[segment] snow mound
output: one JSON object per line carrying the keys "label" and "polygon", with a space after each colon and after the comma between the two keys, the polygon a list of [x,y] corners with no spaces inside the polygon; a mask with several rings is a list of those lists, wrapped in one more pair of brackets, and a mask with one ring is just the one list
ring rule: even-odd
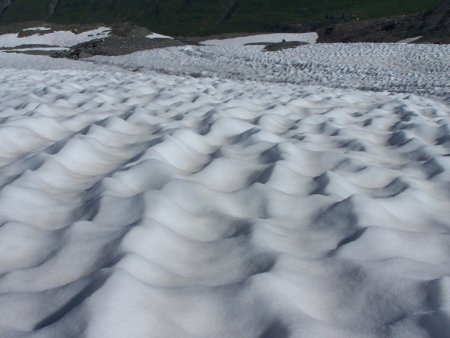
{"label": "snow mound", "polygon": [[146,36],[146,38],[151,39],[173,39],[173,37],[168,36],[159,34],[157,33],[153,33],[151,34]]}
{"label": "snow mound", "polygon": [[[198,79],[160,75],[72,70],[3,69],[0,73],[0,305],[0,337],[206,337],[333,337],[444,337],[450,325],[450,106],[442,101],[417,96],[257,82],[243,82],[208,78]],[[34,64],[47,68],[39,57]],[[0,53],[0,61],[10,57]]]}

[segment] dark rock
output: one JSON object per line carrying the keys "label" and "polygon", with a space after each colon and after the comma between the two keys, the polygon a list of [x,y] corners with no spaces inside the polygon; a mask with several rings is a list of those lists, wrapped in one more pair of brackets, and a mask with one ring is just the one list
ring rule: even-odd
{"label": "dark rock", "polygon": [[97,55],[113,56],[129,54],[138,51],[150,49],[185,45],[185,43],[176,39],[149,39],[145,37],[150,34],[150,31],[145,28],[136,26],[126,22],[127,23],[117,23],[112,26],[111,34],[109,37],[82,43],[72,47],[67,51],[56,52],[51,54],[52,57],[59,58],[81,59]]}
{"label": "dark rock", "polygon": [[439,43],[446,44],[450,43],[450,1],[447,0],[436,7],[418,14],[405,16],[391,17],[369,20],[354,20],[346,22],[335,23],[318,29],[319,38],[317,42],[397,42],[406,39],[416,37],[422,37],[414,42],[423,43]]}

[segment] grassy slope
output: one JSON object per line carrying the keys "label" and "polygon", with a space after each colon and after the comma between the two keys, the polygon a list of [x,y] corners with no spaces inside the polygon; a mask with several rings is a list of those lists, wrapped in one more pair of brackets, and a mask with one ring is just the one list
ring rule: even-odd
{"label": "grassy slope", "polygon": [[[178,35],[193,35],[232,32],[248,32],[263,31],[280,24],[289,23],[301,23],[324,20],[326,16],[332,15],[336,17],[341,15],[354,16],[362,18],[369,18],[414,13],[438,4],[441,0],[381,0],[373,1],[351,0],[125,0],[61,0],[51,20],[62,23],[85,23],[98,22],[109,23],[119,21],[131,21],[162,33]],[[15,0],[0,22],[9,22],[31,20],[47,20],[47,0]],[[230,15],[225,15],[231,7],[233,9]]]}

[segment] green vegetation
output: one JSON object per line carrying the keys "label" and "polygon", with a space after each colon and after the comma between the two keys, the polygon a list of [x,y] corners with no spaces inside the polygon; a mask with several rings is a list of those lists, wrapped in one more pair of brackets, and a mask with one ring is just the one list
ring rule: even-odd
{"label": "green vegetation", "polygon": [[125,0],[60,0],[53,16],[49,17],[48,12],[48,1],[42,0],[13,0],[12,4],[0,20],[0,24],[14,22],[32,20],[48,20],[60,23],[111,23],[121,21],[128,21],[145,26],[155,31],[167,34],[188,36],[193,35],[218,34],[229,32],[255,32],[276,30],[282,27],[300,23],[323,23],[346,18],[358,18],[363,19],[414,13],[439,4],[441,0],[381,0],[373,1],[351,0]]}

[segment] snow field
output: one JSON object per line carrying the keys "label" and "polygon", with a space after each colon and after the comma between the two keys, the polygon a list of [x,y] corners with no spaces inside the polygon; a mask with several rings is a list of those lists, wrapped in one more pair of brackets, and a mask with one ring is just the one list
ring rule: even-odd
{"label": "snow field", "polygon": [[263,52],[261,46],[196,46],[176,47],[137,52],[130,55],[114,57],[97,56],[91,59],[96,63],[116,65],[127,68],[141,67],[148,70],[153,70],[176,75],[186,75],[297,84],[304,85],[318,85],[336,88],[356,88],[364,90],[387,91],[421,94],[448,98],[450,94],[450,45],[373,44],[367,43],[355,43],[353,44],[313,44],[275,52]]}
{"label": "snow field", "polygon": [[100,27],[97,29],[84,32],[77,34],[71,31],[58,31],[45,33],[45,27],[35,27],[41,31],[43,31],[39,34],[34,34],[29,36],[19,37],[19,33],[11,34],[6,34],[0,35],[0,48],[7,48],[25,45],[43,45],[59,47],[69,47],[96,39],[105,38],[109,36],[111,29],[106,27]]}
{"label": "snow field", "polygon": [[[411,95],[366,92],[355,90],[231,80],[72,70],[74,63],[66,62],[68,71],[4,69],[0,72],[0,321],[0,337],[264,337],[430,337],[449,327],[450,219],[450,158],[449,105],[442,101]],[[25,56],[21,60],[36,60],[35,67],[52,68],[44,59]],[[11,55],[0,55],[13,68]],[[54,68],[63,67],[64,61],[55,61]],[[78,63],[90,70],[97,65]]]}
{"label": "snow field", "polygon": [[315,43],[318,38],[318,34],[314,32],[309,33],[285,33],[263,34],[223,39],[206,40],[201,42],[202,44],[212,46],[220,46],[224,47],[239,46],[243,46],[250,43],[273,43],[285,41],[297,41],[311,43]]}

